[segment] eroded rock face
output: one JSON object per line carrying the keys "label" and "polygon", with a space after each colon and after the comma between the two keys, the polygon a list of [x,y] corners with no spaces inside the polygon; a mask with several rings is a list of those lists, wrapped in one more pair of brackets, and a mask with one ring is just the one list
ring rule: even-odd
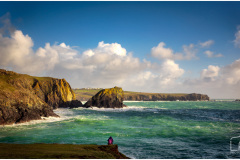
{"label": "eroded rock face", "polygon": [[122,108],[126,105],[123,104],[124,94],[122,88],[118,87],[113,87],[115,88],[104,89],[100,91],[84,104],[84,107],[89,107],[93,106],[101,108]]}
{"label": "eroded rock face", "polygon": [[0,124],[9,124],[21,122],[26,122],[26,121],[39,119],[42,117],[54,116],[58,116],[53,112],[53,108],[64,107],[78,107],[82,105],[81,102],[75,99],[75,95],[67,81],[63,79],[58,79],[47,77],[33,77],[28,75],[20,74],[10,71],[0,69]]}
{"label": "eroded rock face", "polygon": [[33,88],[37,96],[43,100],[55,109],[61,107],[72,107],[70,108],[78,107],[82,106],[82,103],[75,98],[75,94],[71,88],[71,87],[68,82],[64,79],[57,79],[49,78],[51,79],[43,80],[35,79],[35,81],[33,85]]}

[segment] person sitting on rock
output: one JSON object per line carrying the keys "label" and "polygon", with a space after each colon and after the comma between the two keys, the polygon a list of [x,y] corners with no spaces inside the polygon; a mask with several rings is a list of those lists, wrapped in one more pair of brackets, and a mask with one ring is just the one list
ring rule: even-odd
{"label": "person sitting on rock", "polygon": [[113,138],[110,136],[108,140],[108,145],[112,145],[113,143]]}

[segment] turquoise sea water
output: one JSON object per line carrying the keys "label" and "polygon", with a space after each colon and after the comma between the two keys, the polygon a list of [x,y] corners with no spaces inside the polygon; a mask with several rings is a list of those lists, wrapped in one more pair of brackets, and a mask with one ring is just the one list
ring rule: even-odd
{"label": "turquoise sea water", "polygon": [[231,154],[229,147],[230,138],[240,135],[240,102],[124,102],[129,107],[122,109],[85,109],[81,108],[73,109],[59,109],[54,111],[62,118],[48,118],[47,120],[37,121],[20,125],[16,125],[0,127],[0,143],[51,143],[74,144],[107,144],[107,139],[112,136],[115,144],[118,144],[120,151],[131,158],[143,159],[165,158],[209,158],[213,159],[218,158],[240,158],[239,154]]}

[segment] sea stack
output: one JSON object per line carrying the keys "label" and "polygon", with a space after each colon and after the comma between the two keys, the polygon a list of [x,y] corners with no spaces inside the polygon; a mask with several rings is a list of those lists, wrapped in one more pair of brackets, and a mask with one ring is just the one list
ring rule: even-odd
{"label": "sea stack", "polygon": [[123,104],[124,94],[124,93],[122,89],[123,88],[117,87],[115,86],[114,88],[104,89],[100,91],[84,104],[84,107],[92,107],[92,106],[100,108],[122,108],[126,105]]}
{"label": "sea stack", "polygon": [[35,77],[24,74],[20,74],[10,71],[0,69],[0,125],[18,123],[34,120],[41,119],[41,117],[58,116],[52,110],[59,107],[78,107],[83,104],[75,99],[75,95],[73,91],[68,83],[65,79],[59,79],[48,77]]}

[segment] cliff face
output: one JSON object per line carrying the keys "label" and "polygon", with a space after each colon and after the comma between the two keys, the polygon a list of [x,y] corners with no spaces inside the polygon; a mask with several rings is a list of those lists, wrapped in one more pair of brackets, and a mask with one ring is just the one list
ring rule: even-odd
{"label": "cliff face", "polygon": [[36,78],[34,79],[33,90],[34,90],[36,95],[43,100],[48,104],[54,108],[65,107],[77,107],[82,106],[82,103],[80,101],[76,101],[75,94],[71,88],[71,87],[68,82],[64,79],[44,78]]}
{"label": "cliff face", "polygon": [[68,105],[72,107],[77,106],[81,106],[81,102],[75,100],[75,95],[70,86],[64,79],[58,79],[46,77],[33,77],[28,75],[20,74],[10,71],[0,69],[0,124],[10,124],[19,122],[23,122],[36,119],[40,119],[43,115],[44,117],[53,116],[58,116],[53,112],[53,108],[64,107]]}
{"label": "cliff face", "polygon": [[93,106],[101,108],[103,107],[106,108],[120,108],[124,107],[123,101],[124,97],[124,94],[122,88],[117,87],[113,87],[115,88],[104,89],[100,91],[84,104],[84,107],[89,107]]}

